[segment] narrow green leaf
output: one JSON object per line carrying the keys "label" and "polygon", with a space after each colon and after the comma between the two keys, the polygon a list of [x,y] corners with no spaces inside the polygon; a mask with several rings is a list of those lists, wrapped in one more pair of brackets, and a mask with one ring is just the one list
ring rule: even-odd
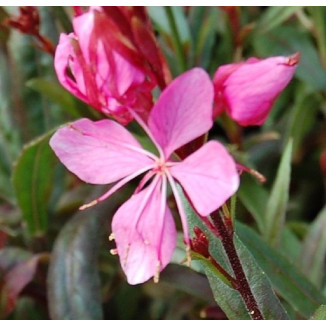
{"label": "narrow green leaf", "polygon": [[265,229],[264,212],[265,214],[266,204],[268,200],[268,192],[251,176],[244,173],[241,177],[240,187],[238,191],[238,196],[243,204],[252,215],[256,222],[261,233]]}
{"label": "narrow green leaf", "polygon": [[[150,16],[160,31],[168,35],[172,35],[172,31],[166,11],[163,6],[148,6],[147,9]],[[189,27],[183,12],[183,8],[178,6],[172,6],[171,9],[173,14],[176,21],[177,29],[182,44],[187,44],[190,40],[190,32]]]}
{"label": "narrow green leaf", "polygon": [[307,234],[304,240],[302,249],[301,253],[300,266],[305,275],[317,286],[320,286],[322,282],[324,274],[324,261],[326,253],[326,234],[325,230],[326,226],[326,205],[324,207],[311,225]]}
{"label": "narrow green leaf", "polygon": [[261,268],[266,274],[272,283],[277,292],[300,314],[305,318],[309,318],[320,305],[326,303],[326,299],[302,274],[297,271],[297,267],[289,262],[285,257],[272,248],[255,232],[248,227],[241,224],[237,223],[236,227],[238,236],[250,251]]}
{"label": "narrow green leaf", "polygon": [[307,94],[306,85],[298,89],[294,105],[291,111],[288,126],[286,129],[286,136],[285,138],[287,141],[292,138],[293,140],[293,155],[295,156],[298,151],[303,140],[306,135],[312,128],[316,120],[316,114],[317,116],[319,105],[320,107],[319,101],[315,94]]}
{"label": "narrow green leaf", "polygon": [[[262,313],[265,319],[288,319],[287,315],[275,294],[268,279],[246,247],[235,234],[235,243],[238,254],[253,294]],[[222,278],[220,274],[215,272],[210,264],[206,260],[202,260],[203,267],[210,283],[215,299],[218,304],[230,319],[251,319],[250,313],[247,309],[243,300],[238,291],[229,286]],[[201,230],[205,232],[209,239],[209,249],[211,254],[214,258],[228,273],[233,274],[227,257],[220,240],[207,229],[204,224],[193,210],[184,196],[179,187],[188,220],[190,234],[193,234],[192,230],[194,226],[198,226]]]}
{"label": "narrow green leaf", "polygon": [[261,16],[260,20],[259,20],[256,28],[257,32],[262,34],[280,25],[292,16],[295,12],[299,10],[303,6],[271,6],[273,7],[268,7],[265,11]]}
{"label": "narrow green leaf", "polygon": [[274,246],[278,245],[283,231],[285,219],[286,210],[289,196],[289,190],[291,171],[292,145],[293,143],[291,139],[287,145],[281,159],[278,169],[276,178],[269,198],[267,204],[265,216],[265,224],[264,235],[268,242]]}
{"label": "narrow green leaf", "polygon": [[321,305],[314,313],[312,317],[311,316],[311,320],[326,320],[326,305]]}
{"label": "narrow green leaf", "polygon": [[21,209],[29,231],[32,235],[37,236],[42,235],[47,230],[48,222],[48,204],[53,186],[54,167],[56,163],[55,156],[48,143],[53,131],[51,131],[28,144],[24,147],[20,156],[15,164],[13,172],[12,180],[17,200]]}
{"label": "narrow green leaf", "polygon": [[72,220],[67,223],[61,231],[55,242],[48,274],[48,296],[50,313],[51,319],[102,319],[102,314],[100,288],[100,281],[98,271],[98,251],[101,238],[102,222],[103,212],[101,215],[98,207],[90,211],[85,211],[77,213]]}

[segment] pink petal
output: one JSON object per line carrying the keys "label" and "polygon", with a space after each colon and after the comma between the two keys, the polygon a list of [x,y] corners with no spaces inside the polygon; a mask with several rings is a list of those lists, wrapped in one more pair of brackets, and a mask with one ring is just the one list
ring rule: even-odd
{"label": "pink petal", "polygon": [[[162,203],[162,195],[160,190],[161,182],[159,182],[154,185],[152,184],[140,192],[134,195],[120,207],[114,216],[112,224],[112,229],[122,267],[130,284],[137,284],[142,283],[155,276],[169,263],[176,245],[176,230],[171,212],[167,206],[164,197],[164,202]],[[162,205],[164,210],[162,212]]]}
{"label": "pink petal", "polygon": [[[223,84],[224,90],[224,98],[227,104],[227,110],[232,119],[244,126],[253,125],[260,125],[264,123],[273,104],[276,98],[287,85],[294,75],[299,58],[297,54],[292,57],[273,57],[262,60],[249,60],[242,64],[238,65],[236,70],[232,71]],[[213,79],[216,80],[217,76]]]}
{"label": "pink petal", "polygon": [[77,37],[84,57],[87,63],[95,68],[96,79],[98,89],[106,95],[108,101],[110,97],[118,97],[123,96],[132,85],[139,85],[145,81],[145,74],[126,60],[111,47],[110,44],[104,43],[107,40],[103,37],[103,33],[108,33],[112,32],[108,28],[104,30],[99,30],[96,24],[96,19],[97,15],[101,15],[105,16],[105,14],[100,12],[98,8],[92,8],[87,12],[73,19],[74,30]]}
{"label": "pink petal", "polygon": [[147,153],[133,136],[123,127],[117,123],[111,120],[103,120],[95,122],[85,119],[81,119],[73,123],[58,130],[53,136],[50,141],[50,145],[62,163],[72,172],[85,182],[96,184],[106,184],[114,182],[137,171],[153,164],[153,159],[147,157],[153,155]]}
{"label": "pink petal", "polygon": [[154,137],[157,142],[162,148],[166,157],[169,157],[173,151],[185,144],[205,133],[210,129],[213,123],[212,119],[213,89],[212,83],[207,73],[202,68],[194,68],[175,79],[163,92],[151,112],[148,123]]}
{"label": "pink petal", "polygon": [[237,172],[235,163],[233,159],[226,150],[223,145],[216,141],[210,141],[183,161],[171,167],[170,171],[173,177],[176,178],[181,185],[198,213],[202,216],[207,216],[218,208],[237,191],[239,184],[239,176]]}
{"label": "pink petal", "polygon": [[[59,43],[56,49],[54,60],[54,65],[57,76],[60,83],[64,87],[74,95],[83,101],[87,102],[86,92],[85,85],[81,68],[76,57],[75,52],[72,45],[72,42],[76,42],[75,36],[72,33],[68,35],[64,33],[60,35]],[[66,73],[69,68],[75,80],[74,80]]]}

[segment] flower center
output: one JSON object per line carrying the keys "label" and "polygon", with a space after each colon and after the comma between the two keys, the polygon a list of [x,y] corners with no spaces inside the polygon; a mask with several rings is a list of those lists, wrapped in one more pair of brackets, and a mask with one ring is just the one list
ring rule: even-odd
{"label": "flower center", "polygon": [[173,162],[167,162],[161,159],[158,159],[153,169],[153,173],[154,171],[156,174],[163,175],[165,174],[168,168],[169,167],[173,165]]}

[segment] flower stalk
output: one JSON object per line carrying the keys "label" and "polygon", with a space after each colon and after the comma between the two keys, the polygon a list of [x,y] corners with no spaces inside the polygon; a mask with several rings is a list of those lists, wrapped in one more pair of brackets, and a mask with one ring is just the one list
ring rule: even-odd
{"label": "flower stalk", "polygon": [[236,282],[232,282],[235,284],[235,288],[241,295],[250,314],[254,320],[264,320],[263,316],[259,308],[255,298],[252,292],[245,274],[240,260],[235,247],[233,239],[233,235],[228,230],[221,216],[218,211],[217,211],[210,215],[213,223],[213,224],[217,230],[230,263],[235,276]]}

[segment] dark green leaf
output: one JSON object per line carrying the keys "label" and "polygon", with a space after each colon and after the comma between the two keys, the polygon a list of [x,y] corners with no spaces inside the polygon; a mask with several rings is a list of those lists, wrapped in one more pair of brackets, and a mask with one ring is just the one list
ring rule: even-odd
{"label": "dark green leaf", "polygon": [[52,319],[102,319],[101,299],[100,290],[100,281],[98,271],[98,250],[102,233],[102,222],[103,212],[101,216],[99,207],[90,210],[77,213],[72,220],[69,221],[61,231],[55,243],[49,268],[48,281],[48,294],[50,314]]}
{"label": "dark green leaf", "polygon": [[276,178],[270,195],[267,204],[265,216],[265,224],[264,235],[268,242],[275,246],[279,245],[284,226],[286,210],[288,202],[289,194],[289,189],[291,173],[292,145],[292,140],[290,140],[286,147],[282,156],[281,161],[279,165]]}
{"label": "dark green leaf", "polygon": [[295,157],[299,150],[302,142],[304,138],[314,125],[319,106],[319,102],[315,94],[307,94],[307,91],[305,90],[306,86],[298,89],[296,99],[292,110],[290,114],[289,124],[286,130],[286,140],[293,139],[293,156]]}
{"label": "dark green leaf", "polygon": [[184,266],[174,264],[170,264],[160,275],[160,282],[169,284],[175,288],[183,291],[193,296],[195,296],[207,302],[212,304],[214,301],[211,289],[205,276],[199,273],[195,272]]}
{"label": "dark green leaf", "polygon": [[297,270],[296,266],[288,262],[286,258],[273,249],[266,243],[251,229],[239,223],[236,226],[238,236],[250,251],[261,268],[266,274],[272,283],[277,292],[300,314],[308,319],[318,307],[326,302],[326,300],[322,294],[301,274]]}
{"label": "dark green leaf", "polygon": [[15,165],[13,173],[12,180],[18,203],[22,211],[24,220],[26,221],[29,232],[35,236],[44,234],[48,225],[48,204],[53,186],[53,181],[54,167],[56,163],[55,156],[48,143],[52,132],[51,132],[39,138],[38,138],[24,147],[22,152]]}
{"label": "dark green leaf", "polygon": [[312,282],[318,286],[320,286],[324,275],[324,261],[326,254],[326,234],[325,230],[326,226],[326,205],[318,215],[314,221],[311,225],[307,235],[304,240],[301,254],[300,265],[304,273]]}
{"label": "dark green leaf", "polygon": [[71,116],[75,118],[79,118],[80,116],[76,107],[75,101],[72,95],[66,91],[63,87],[56,82],[39,78],[32,78],[25,84],[32,89],[39,92],[47,97],[52,101],[58,103],[60,107],[66,110]]}

